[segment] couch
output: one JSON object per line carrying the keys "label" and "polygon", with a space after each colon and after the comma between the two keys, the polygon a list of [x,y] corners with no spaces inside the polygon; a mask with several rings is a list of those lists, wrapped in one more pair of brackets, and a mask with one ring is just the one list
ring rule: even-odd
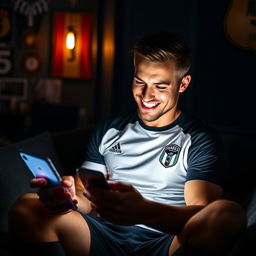
{"label": "couch", "polygon": [[[82,163],[84,155],[85,146],[89,136],[94,126],[89,126],[85,128],[67,130],[62,132],[52,133],[46,131],[34,136],[12,144],[0,147],[0,238],[0,255],[9,255],[7,228],[7,214],[11,205],[16,199],[20,195],[27,192],[35,191],[29,187],[29,181],[32,176],[18,154],[21,149],[50,157],[62,175],[72,175],[77,167]],[[224,197],[240,203],[247,213],[248,217],[248,228],[235,244],[230,255],[243,256],[250,255],[256,255],[256,249],[254,248],[256,244],[256,184],[253,178],[256,170],[255,151],[256,139],[255,134],[244,134],[225,132],[221,132],[224,144],[224,163],[223,167],[225,171],[224,186],[225,190]]]}
{"label": "couch", "polygon": [[27,138],[12,144],[0,147],[0,188],[1,186],[0,195],[0,256],[9,255],[8,240],[7,230],[8,230],[7,218],[9,209],[19,195],[29,192],[35,192],[35,190],[29,187],[29,181],[32,177],[32,174],[30,173],[20,157],[18,153],[21,150],[47,156],[51,158],[56,168],[60,171],[61,175],[73,175],[77,167],[81,166],[84,156],[84,152],[86,143],[93,126],[89,126],[84,128],[79,128],[52,133],[46,131],[34,136],[30,138]]}

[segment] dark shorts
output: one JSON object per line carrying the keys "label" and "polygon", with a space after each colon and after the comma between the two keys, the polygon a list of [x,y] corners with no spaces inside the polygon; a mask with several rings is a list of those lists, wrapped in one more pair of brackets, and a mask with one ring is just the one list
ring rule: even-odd
{"label": "dark shorts", "polygon": [[88,224],[90,229],[92,242],[91,253],[92,256],[160,256],[167,256],[168,252],[173,236],[168,234],[154,231],[144,228],[136,226],[126,226],[116,225],[97,217],[95,218],[87,215],[83,215]]}

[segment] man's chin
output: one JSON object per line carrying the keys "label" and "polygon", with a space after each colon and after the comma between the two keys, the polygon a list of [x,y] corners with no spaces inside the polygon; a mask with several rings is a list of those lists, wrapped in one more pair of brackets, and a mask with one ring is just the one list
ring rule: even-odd
{"label": "man's chin", "polygon": [[153,122],[157,120],[158,119],[154,114],[154,116],[147,113],[148,114],[143,113],[139,113],[139,116],[142,121],[147,122]]}

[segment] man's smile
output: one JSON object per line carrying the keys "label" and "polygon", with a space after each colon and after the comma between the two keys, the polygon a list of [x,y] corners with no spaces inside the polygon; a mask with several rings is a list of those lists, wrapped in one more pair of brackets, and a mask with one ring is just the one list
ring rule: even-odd
{"label": "man's smile", "polygon": [[142,108],[148,110],[152,110],[156,108],[160,103],[154,102],[148,102],[141,100],[141,102]]}

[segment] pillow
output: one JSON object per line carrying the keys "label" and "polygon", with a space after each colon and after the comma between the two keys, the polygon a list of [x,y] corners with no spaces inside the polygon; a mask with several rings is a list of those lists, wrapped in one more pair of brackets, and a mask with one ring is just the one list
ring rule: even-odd
{"label": "pillow", "polygon": [[243,232],[242,232],[235,242],[233,248],[229,251],[228,256],[249,256],[256,255],[256,246],[255,242],[256,232],[256,226],[255,224],[250,226]]}
{"label": "pillow", "polygon": [[248,226],[255,225],[256,225],[256,189],[255,189],[253,194],[252,195],[250,203],[247,210],[248,224]]}
{"label": "pillow", "polygon": [[11,206],[19,196],[25,193],[31,192],[35,192],[35,189],[30,188],[29,183],[30,179],[33,177],[32,175],[21,158],[19,154],[20,149],[26,152],[34,153],[39,155],[46,156],[50,157],[52,161],[60,172],[62,176],[62,169],[56,152],[52,141],[50,133],[45,132],[43,133],[28,139],[8,145],[4,147],[0,148],[0,215],[0,232],[8,232],[8,212]]}
{"label": "pillow", "polygon": [[52,134],[52,139],[56,149],[56,151],[62,164],[64,175],[75,175],[76,168],[80,167],[84,160],[85,155],[86,145],[92,131],[95,126],[91,125],[86,127],[69,130],[64,131]]}

